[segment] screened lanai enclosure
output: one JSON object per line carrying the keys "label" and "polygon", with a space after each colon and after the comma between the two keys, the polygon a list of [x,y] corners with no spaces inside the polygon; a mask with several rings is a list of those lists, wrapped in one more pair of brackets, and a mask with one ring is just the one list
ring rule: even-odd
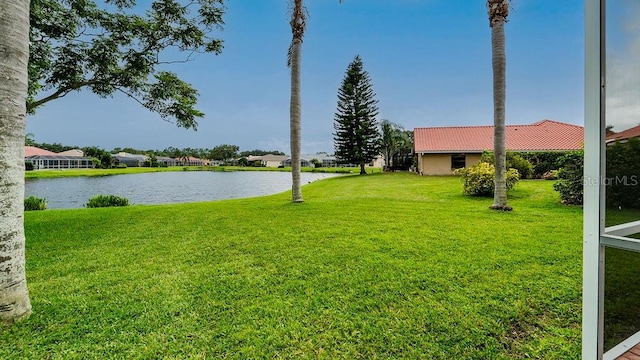
{"label": "screened lanai enclosure", "polygon": [[34,169],[64,169],[87,168],[93,168],[94,166],[92,159],[90,158],[74,156],[54,155],[33,155],[25,157],[25,162],[30,162],[34,165]]}
{"label": "screened lanai enclosure", "polygon": [[582,359],[640,359],[640,0],[586,0],[585,123],[584,217],[583,284],[583,324]]}

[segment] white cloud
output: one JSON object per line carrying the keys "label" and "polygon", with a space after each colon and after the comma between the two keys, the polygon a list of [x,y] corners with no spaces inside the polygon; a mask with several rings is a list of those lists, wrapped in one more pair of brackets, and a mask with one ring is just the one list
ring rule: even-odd
{"label": "white cloud", "polygon": [[[624,21],[618,22],[615,18],[607,19],[609,24],[607,31],[606,106],[606,112],[607,125],[613,125],[615,131],[621,131],[640,124],[640,4],[634,1],[616,3],[624,6]],[[615,9],[616,12],[623,9]]]}

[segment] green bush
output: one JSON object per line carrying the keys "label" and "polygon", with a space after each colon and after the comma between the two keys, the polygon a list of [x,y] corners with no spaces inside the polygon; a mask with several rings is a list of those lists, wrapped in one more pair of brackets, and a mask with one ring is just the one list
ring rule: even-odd
{"label": "green bush", "polygon": [[[494,181],[495,173],[495,169],[493,165],[486,162],[481,162],[468,168],[457,169],[454,173],[455,175],[459,175],[463,181],[463,192],[465,195],[478,196],[493,196],[495,184]],[[514,169],[509,169],[506,174],[506,185],[508,190],[513,188],[520,178],[518,171]]]}
{"label": "green bush", "polygon": [[110,207],[117,206],[126,206],[130,205],[128,199],[126,198],[114,195],[97,195],[92,197],[86,205],[87,208]]}
{"label": "green bush", "polygon": [[561,201],[566,204],[573,205],[583,205],[583,179],[584,155],[583,151],[567,152],[559,161],[563,165],[557,173],[558,181],[553,186],[554,190],[560,193]]}
{"label": "green bush", "polygon": [[245,157],[241,157],[243,158],[238,159],[237,164],[237,166],[248,166],[248,159]]}
{"label": "green bush", "polygon": [[323,166],[322,162],[317,159],[313,158],[315,159],[311,159],[310,162],[315,168],[321,168]]}
{"label": "green bush", "polygon": [[561,151],[554,152],[523,152],[517,153],[520,155],[531,163],[533,167],[533,171],[532,178],[544,178],[544,175],[550,172],[550,171],[557,170],[562,167],[562,162],[564,157],[567,152]]}
{"label": "green bush", "polygon": [[25,169],[26,171],[30,171],[34,170],[34,164],[30,161],[25,161]]}
{"label": "green bush", "polygon": [[24,210],[26,211],[30,211],[45,210],[47,206],[47,204],[46,199],[42,198],[38,198],[34,196],[30,196],[30,197],[24,199]]}
{"label": "green bush", "polygon": [[[515,169],[519,172],[520,178],[531,178],[533,174],[533,165],[526,159],[519,154],[520,153],[507,152],[506,157],[506,169]],[[493,152],[488,152],[486,151],[482,153],[481,161],[494,165],[494,156]]]}

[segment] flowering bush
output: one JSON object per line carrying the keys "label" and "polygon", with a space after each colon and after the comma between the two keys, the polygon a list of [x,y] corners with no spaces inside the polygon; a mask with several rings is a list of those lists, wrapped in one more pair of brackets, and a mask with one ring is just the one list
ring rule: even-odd
{"label": "flowering bush", "polygon": [[[478,196],[493,196],[495,184],[494,182],[495,170],[494,166],[485,162],[480,162],[478,164],[468,168],[457,169],[454,173],[455,175],[459,175],[463,181],[463,192],[465,195]],[[506,173],[506,185],[508,191],[513,188],[520,178],[519,172],[515,169],[509,169]]]}

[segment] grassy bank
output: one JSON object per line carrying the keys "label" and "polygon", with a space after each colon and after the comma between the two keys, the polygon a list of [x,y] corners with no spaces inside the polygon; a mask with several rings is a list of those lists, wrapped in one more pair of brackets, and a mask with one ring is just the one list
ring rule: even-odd
{"label": "grassy bank", "polygon": [[27,321],[0,332],[0,358],[129,358],[326,358],[510,359],[515,358],[578,359],[580,352],[581,252],[581,208],[561,206],[550,181],[522,181],[510,195],[515,211],[507,213],[488,210],[491,199],[462,197],[460,179],[445,177],[422,177],[406,173],[331,178],[304,186],[305,204],[290,204],[288,193],[258,198],[190,204],[30,212],[26,214],[27,270],[34,313]]}
{"label": "grassy bank", "polygon": [[[269,171],[290,172],[292,168],[253,167],[231,166],[190,166],[186,167],[180,166],[174,166],[172,167],[159,168],[141,167],[118,168],[108,169],[59,169],[61,170],[52,169],[28,171],[25,172],[25,179],[52,178],[69,177],[90,176],[104,176],[156,172],[192,171]],[[304,167],[300,170],[304,172],[337,173],[359,173],[359,168],[346,168],[342,167],[330,168],[318,168]],[[381,173],[381,168],[367,168],[367,173]]]}

